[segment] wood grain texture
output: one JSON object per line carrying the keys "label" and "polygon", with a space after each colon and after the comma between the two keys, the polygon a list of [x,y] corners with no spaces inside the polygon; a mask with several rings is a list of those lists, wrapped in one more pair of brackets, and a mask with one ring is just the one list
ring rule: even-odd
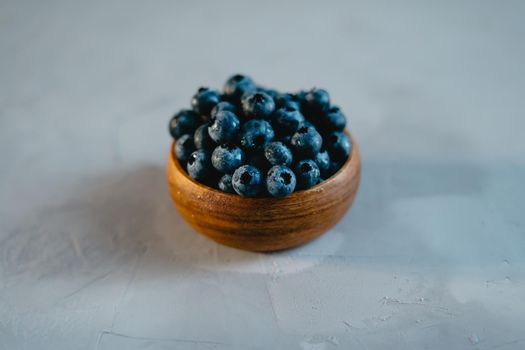
{"label": "wood grain texture", "polygon": [[245,198],[237,195],[224,193],[196,182],[189,178],[174,156],[171,146],[167,163],[167,179],[170,192],[176,207],[184,219],[197,231],[221,244],[241,249],[255,251],[272,251],[290,248],[306,243],[322,234],[339,221],[351,205],[357,192],[360,176],[360,157],[357,144],[352,138],[353,146],[349,159],[335,175],[310,189],[296,192],[285,198]]}

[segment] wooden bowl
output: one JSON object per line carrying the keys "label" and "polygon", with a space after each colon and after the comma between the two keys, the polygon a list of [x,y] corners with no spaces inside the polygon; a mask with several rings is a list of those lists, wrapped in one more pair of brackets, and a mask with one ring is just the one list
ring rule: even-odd
{"label": "wooden bowl", "polygon": [[360,176],[360,158],[357,144],[352,139],[353,145],[350,157],[338,172],[328,179],[310,189],[296,192],[285,198],[247,198],[232,194],[225,193],[194,181],[188,176],[175,158],[171,146],[167,163],[167,179],[171,195],[176,207],[182,216],[195,230],[219,243],[236,248],[253,251],[276,251],[301,245],[321,235],[340,220],[352,203],[358,187]]}

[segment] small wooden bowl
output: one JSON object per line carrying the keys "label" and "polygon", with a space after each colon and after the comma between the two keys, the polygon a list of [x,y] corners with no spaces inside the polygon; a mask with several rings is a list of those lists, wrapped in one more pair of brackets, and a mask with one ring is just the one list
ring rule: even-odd
{"label": "small wooden bowl", "polygon": [[247,198],[232,194],[225,193],[194,181],[188,176],[175,158],[171,146],[167,163],[167,179],[171,195],[176,207],[184,219],[197,231],[219,243],[236,248],[253,251],[276,251],[301,245],[321,235],[338,222],[351,205],[356,194],[360,177],[360,158],[357,144],[352,139],[353,145],[350,157],[339,171],[328,179],[310,189],[296,192],[285,198]]}

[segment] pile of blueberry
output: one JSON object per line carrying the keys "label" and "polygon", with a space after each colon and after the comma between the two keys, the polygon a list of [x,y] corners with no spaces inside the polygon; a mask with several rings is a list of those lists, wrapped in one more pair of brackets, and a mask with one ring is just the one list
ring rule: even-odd
{"label": "pile of blueberry", "polygon": [[351,142],[343,131],[346,125],[346,118],[338,107],[330,104],[329,94],[325,90],[316,88],[295,93],[283,93],[257,86],[250,77],[235,74],[226,81],[222,93],[201,86],[191,100],[192,109],[181,110],[169,122],[169,132],[175,140],[174,153],[181,165],[193,179],[222,191],[248,197],[267,196],[284,197],[296,190],[308,189],[337,172],[348,158],[352,147]]}

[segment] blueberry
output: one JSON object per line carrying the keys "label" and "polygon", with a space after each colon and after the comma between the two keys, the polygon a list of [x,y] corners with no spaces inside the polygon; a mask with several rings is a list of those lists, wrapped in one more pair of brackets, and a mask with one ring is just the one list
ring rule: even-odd
{"label": "blueberry", "polygon": [[179,161],[181,165],[185,168],[186,164],[191,153],[195,151],[195,146],[192,137],[188,134],[186,134],[177,139],[174,148],[174,152],[176,157]]}
{"label": "blueberry", "polygon": [[208,128],[209,124],[205,123],[198,127],[195,131],[194,136],[193,138],[196,149],[205,149],[210,150],[216,147],[217,144],[213,141],[209,135],[208,130]]}
{"label": "blueberry", "polygon": [[342,167],[343,163],[344,162],[336,161],[331,161],[329,170],[327,174],[328,176],[332,176]]}
{"label": "blueberry", "polygon": [[229,78],[226,82],[224,86],[224,93],[226,97],[230,100],[235,102],[239,102],[241,98],[246,92],[255,90],[256,87],[252,79],[244,75],[236,74]]}
{"label": "blueberry", "polygon": [[169,131],[172,137],[176,139],[180,137],[185,134],[193,133],[198,125],[199,116],[194,111],[188,110],[181,110],[171,118],[169,125]]}
{"label": "blueberry", "polygon": [[293,192],[295,188],[296,184],[296,178],[294,174],[291,169],[286,166],[280,165],[275,165],[268,171],[266,179],[266,188],[269,193],[275,197],[283,197],[287,196]]}
{"label": "blueberry", "polygon": [[280,95],[278,91],[274,89],[272,89],[261,87],[259,87],[255,90],[258,91],[263,92],[270,96],[271,97],[275,100],[275,98],[279,95]]}
{"label": "blueberry", "polygon": [[292,106],[287,106],[277,109],[274,114],[273,122],[280,134],[292,134],[296,132],[299,127],[303,124],[305,120],[303,115],[301,113],[296,107]]}
{"label": "blueberry", "polygon": [[305,102],[307,107],[316,112],[320,112],[324,111],[328,109],[330,105],[330,100],[328,92],[326,90],[317,88],[312,88],[305,96]]}
{"label": "blueberry", "polygon": [[202,116],[209,117],[211,111],[220,101],[220,95],[217,91],[210,89],[206,87],[200,87],[197,92],[192,98],[191,103],[193,110]]}
{"label": "blueberry", "polygon": [[266,158],[270,164],[275,165],[284,165],[289,166],[292,162],[293,156],[292,158],[292,153],[288,147],[281,142],[275,141],[277,142],[272,142],[266,145],[264,153]]}
{"label": "blueberry", "polygon": [[239,130],[240,124],[239,120],[235,114],[229,111],[221,111],[216,113],[210,123],[211,123],[208,128],[208,132],[211,138],[217,143],[223,143],[228,142],[234,138],[237,134]]}
{"label": "blueberry", "polygon": [[348,137],[342,132],[332,132],[326,136],[325,147],[328,151],[332,160],[340,162],[344,162],[350,154],[352,145]]}
{"label": "blueberry", "polygon": [[262,176],[259,170],[253,166],[249,165],[244,165],[236,169],[232,177],[232,184],[234,189],[239,195],[247,197],[254,197],[258,195],[261,191],[262,183]]}
{"label": "blueberry", "polygon": [[238,147],[232,143],[227,143],[216,147],[212,154],[211,159],[212,164],[214,168],[223,173],[233,173],[234,170],[243,164],[244,160],[244,152]]}
{"label": "blueberry", "polygon": [[224,174],[219,180],[218,185],[219,189],[227,193],[235,193],[235,192],[232,185],[232,175],[230,174]]}
{"label": "blueberry", "polygon": [[270,124],[266,121],[262,119],[251,119],[245,123],[242,127],[239,135],[240,141],[241,146],[245,149],[249,151],[258,150],[262,149],[275,137],[273,129]]}
{"label": "blueberry", "polygon": [[309,159],[299,161],[295,166],[294,171],[296,176],[297,184],[298,189],[307,189],[317,184],[319,180],[320,176],[320,171],[317,165],[314,161]]}
{"label": "blueberry", "polygon": [[310,127],[302,126],[297,131],[292,137],[290,143],[293,150],[295,154],[301,158],[312,158],[320,151],[323,141],[322,137],[319,134],[314,127]]}
{"label": "blueberry", "polygon": [[220,111],[228,111],[232,112],[237,115],[238,115],[238,111],[237,107],[233,104],[229,102],[225,101],[221,101],[223,102],[219,102],[215,107],[214,106],[210,114],[212,117],[215,116],[216,113]]}
{"label": "blueberry", "polygon": [[300,108],[300,100],[298,96],[294,94],[286,93],[284,94],[280,94],[278,95],[274,98],[275,102],[277,108],[290,107],[294,107],[299,110]]}
{"label": "blueberry", "polygon": [[301,124],[300,127],[304,127],[311,128],[309,127],[315,128],[314,124],[313,124],[309,121],[305,119]]}
{"label": "blueberry", "polygon": [[189,156],[187,164],[187,169],[189,176],[196,180],[203,182],[208,181],[214,174],[210,159],[210,154],[205,150],[196,150]]}
{"label": "blueberry", "polygon": [[293,94],[299,102],[301,104],[307,103],[306,102],[306,96],[308,92],[309,91],[301,90]]}
{"label": "blueberry", "polygon": [[329,131],[343,131],[346,125],[346,118],[338,106],[331,106],[327,111],[322,121],[323,129]]}
{"label": "blueberry", "polygon": [[330,157],[327,151],[325,150],[321,150],[313,159],[319,168],[321,175],[326,177],[329,173],[330,168],[331,164]]}
{"label": "blueberry", "polygon": [[263,92],[250,92],[252,93],[245,94],[242,98],[242,107],[244,115],[250,118],[266,118],[270,117],[273,112],[275,108],[275,102],[271,96]]}

